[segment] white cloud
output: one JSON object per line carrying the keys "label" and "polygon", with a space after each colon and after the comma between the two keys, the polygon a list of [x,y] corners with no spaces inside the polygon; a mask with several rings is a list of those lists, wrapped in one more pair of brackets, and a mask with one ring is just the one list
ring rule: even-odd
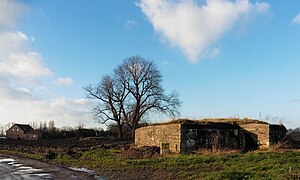
{"label": "white cloud", "polygon": [[215,57],[219,56],[220,52],[220,49],[219,48],[215,48],[210,52],[209,57],[212,58],[217,58]]}
{"label": "white cloud", "polygon": [[[22,123],[37,122],[53,120],[58,127],[67,126],[76,127],[80,122],[87,123],[91,123],[92,117],[90,116],[89,101],[82,99],[70,99],[56,95],[50,99],[49,97],[53,95],[53,92],[49,92],[49,89],[44,89],[40,87],[41,81],[32,81],[25,83],[21,82],[23,81],[17,77],[11,76],[6,76],[0,75],[0,124],[6,124],[9,122],[15,122]],[[39,76],[35,78],[42,77]]]}
{"label": "white cloud", "polygon": [[293,18],[292,23],[297,24],[299,24],[300,26],[300,12],[298,15]]}
{"label": "white cloud", "polygon": [[170,61],[165,60],[161,62],[165,65],[170,65],[171,64]]}
{"label": "white cloud", "polygon": [[0,75],[4,76],[3,75],[24,80],[32,80],[38,77],[43,76],[48,76],[52,74],[50,70],[43,65],[43,59],[41,55],[37,52],[31,50],[29,43],[30,39],[27,35],[21,32],[8,31],[0,32]]}
{"label": "white cloud", "polygon": [[31,91],[27,88],[21,88],[18,90],[25,92],[23,93],[31,94]]}
{"label": "white cloud", "polygon": [[63,85],[70,86],[75,82],[72,81],[74,80],[69,77],[64,77],[66,78],[60,78],[56,79],[55,84],[63,86]]}
{"label": "white cloud", "polygon": [[270,8],[270,4],[262,2],[257,2],[256,1],[255,6],[256,11],[261,12],[268,12]]}
{"label": "white cloud", "polygon": [[[21,1],[9,0],[0,0],[0,124],[6,124],[11,122],[28,123],[33,121],[37,122],[53,120],[58,127],[67,126],[77,126],[79,122],[90,123],[91,117],[90,117],[88,101],[81,99],[69,99],[50,91],[48,85],[49,79],[53,78],[53,72],[45,66],[43,56],[39,53],[31,48],[31,43],[34,43],[35,38],[17,30],[16,22],[18,17],[22,15],[27,8]],[[57,81],[60,85],[70,85],[74,82],[70,77],[58,78]]]}
{"label": "white cloud", "polygon": [[[0,53],[3,55],[8,55],[11,53],[18,53],[30,50],[28,42],[28,36],[25,34],[19,31],[0,31]],[[2,53],[7,53],[5,54]]]}
{"label": "white cloud", "polygon": [[47,68],[42,65],[42,58],[40,54],[36,52],[23,52],[25,53],[17,54],[12,54],[8,57],[7,62],[2,61],[0,64],[0,72],[3,73],[9,74],[15,77],[18,77],[24,79],[31,79],[37,77],[43,76],[47,76],[51,74],[51,71]]}
{"label": "white cloud", "polygon": [[91,103],[86,99],[77,99],[73,101],[77,104],[83,105]]}
{"label": "white cloud", "polygon": [[234,1],[228,0],[206,0],[205,3],[200,3],[195,0],[178,1],[168,0],[141,0],[138,5],[154,27],[154,30],[160,34],[162,38],[170,42],[171,45],[180,49],[188,58],[190,62],[195,63],[200,55],[215,42],[221,38],[224,34],[226,32],[233,28],[235,24],[244,18],[247,18],[261,12],[267,12],[271,6],[266,3],[252,3],[248,0],[238,0]]}
{"label": "white cloud", "polygon": [[[78,100],[71,100],[64,98],[56,98],[47,100],[43,99],[37,99],[21,91],[20,89],[19,93],[24,95],[20,95],[23,97],[28,96],[28,98],[23,98],[19,99],[11,97],[7,98],[3,98],[1,95],[0,104],[1,102],[0,109],[0,124],[6,124],[9,122],[17,122],[21,123],[38,122],[45,121],[54,120],[56,125],[61,126],[69,126],[73,127],[78,125],[80,121],[81,122],[89,122],[91,118],[87,103],[79,103]],[[15,89],[10,89],[15,92]]]}
{"label": "white cloud", "polygon": [[130,29],[135,27],[136,25],[137,27],[137,22],[133,20],[127,20],[125,24],[125,28],[126,27]]}
{"label": "white cloud", "polygon": [[23,15],[26,10],[27,12],[27,7],[19,1],[13,0],[1,0],[0,3],[0,30],[4,29],[13,28],[16,26],[17,19],[22,15]]}

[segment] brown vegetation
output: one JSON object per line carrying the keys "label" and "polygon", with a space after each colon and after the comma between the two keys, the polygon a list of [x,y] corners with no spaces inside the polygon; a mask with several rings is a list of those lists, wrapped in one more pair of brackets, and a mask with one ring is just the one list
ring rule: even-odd
{"label": "brown vegetation", "polygon": [[28,141],[17,140],[1,139],[0,142],[1,150],[16,151],[29,154],[39,154],[49,159],[52,159],[58,154],[77,155],[75,154],[90,150],[94,150],[99,148],[104,149],[120,149],[124,150],[129,148],[131,141],[106,141],[89,138],[81,139],[71,138],[73,139],[62,139],[50,140]]}
{"label": "brown vegetation", "polygon": [[238,118],[209,118],[200,120],[180,119],[177,119],[166,122],[151,124],[155,126],[156,125],[174,124],[187,124],[185,123],[192,124],[202,124],[217,123],[221,123],[236,124],[238,125],[255,123],[258,124],[268,124],[267,122],[253,119],[245,118],[242,119]]}

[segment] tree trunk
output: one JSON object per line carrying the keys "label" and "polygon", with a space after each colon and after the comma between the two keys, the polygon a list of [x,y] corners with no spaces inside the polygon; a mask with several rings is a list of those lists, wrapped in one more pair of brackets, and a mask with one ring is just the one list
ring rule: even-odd
{"label": "tree trunk", "polygon": [[122,126],[118,121],[117,125],[118,131],[118,138],[119,140],[123,140],[123,133]]}
{"label": "tree trunk", "polygon": [[134,142],[135,138],[135,129],[137,128],[132,128],[132,139]]}
{"label": "tree trunk", "polygon": [[135,132],[137,125],[135,123],[132,127],[132,138],[133,142],[135,139]]}

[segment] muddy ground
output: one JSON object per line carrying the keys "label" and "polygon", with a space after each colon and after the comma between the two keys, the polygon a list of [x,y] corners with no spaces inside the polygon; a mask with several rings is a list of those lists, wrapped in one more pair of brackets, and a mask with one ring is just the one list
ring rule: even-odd
{"label": "muddy ground", "polygon": [[87,173],[73,170],[44,162],[37,160],[29,159],[21,157],[13,156],[6,154],[0,154],[0,179],[53,179],[62,180],[69,179],[80,180],[84,180],[95,179],[94,175]]}

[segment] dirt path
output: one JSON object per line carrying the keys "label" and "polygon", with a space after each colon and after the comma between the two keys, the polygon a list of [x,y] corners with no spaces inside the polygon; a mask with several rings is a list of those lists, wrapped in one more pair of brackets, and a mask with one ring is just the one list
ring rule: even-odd
{"label": "dirt path", "polygon": [[92,175],[87,173],[76,171],[66,168],[36,160],[19,157],[15,157],[13,156],[0,154],[0,179],[53,179],[57,180],[64,179],[69,179],[84,180],[97,179]]}

